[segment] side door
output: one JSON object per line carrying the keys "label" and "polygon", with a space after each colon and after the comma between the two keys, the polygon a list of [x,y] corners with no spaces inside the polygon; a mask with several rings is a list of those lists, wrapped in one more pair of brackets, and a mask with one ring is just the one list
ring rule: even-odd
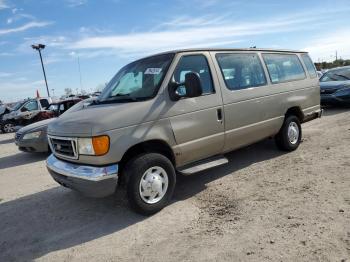
{"label": "side door", "polygon": [[21,112],[20,116],[24,119],[28,120],[34,117],[40,111],[38,103],[36,100],[31,100],[24,104],[22,108],[21,109],[20,108]]}
{"label": "side door", "polygon": [[198,160],[222,153],[224,142],[224,128],[222,98],[214,67],[208,52],[194,52],[192,53],[185,53],[177,55],[175,59],[176,66],[174,70],[170,81],[175,81],[179,83],[183,83],[187,73],[194,72],[200,76],[202,87],[202,95],[194,98],[183,98],[178,101],[171,101],[168,95],[169,111],[167,111],[177,144],[177,151],[181,153],[177,157],[177,161],[179,166]]}
{"label": "side door", "polygon": [[212,54],[219,76],[223,98],[225,121],[225,142],[224,153],[255,142],[270,135],[271,131],[270,123],[263,120],[267,105],[264,102],[264,98],[269,92],[269,88],[268,81],[259,53],[253,52],[236,51],[234,52],[218,52]]}

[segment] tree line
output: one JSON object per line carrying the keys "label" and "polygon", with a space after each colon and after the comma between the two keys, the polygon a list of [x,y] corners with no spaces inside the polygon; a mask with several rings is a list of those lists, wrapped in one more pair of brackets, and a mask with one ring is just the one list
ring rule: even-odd
{"label": "tree line", "polygon": [[320,70],[325,69],[329,69],[337,67],[346,66],[350,66],[350,59],[345,60],[343,59],[338,59],[331,62],[327,62],[315,63],[316,68],[320,71]]}

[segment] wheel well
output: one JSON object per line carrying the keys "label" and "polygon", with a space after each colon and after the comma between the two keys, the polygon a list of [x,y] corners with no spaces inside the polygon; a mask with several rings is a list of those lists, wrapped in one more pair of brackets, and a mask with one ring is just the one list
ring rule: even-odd
{"label": "wheel well", "polygon": [[135,157],[135,156],[139,155],[143,153],[159,153],[167,157],[173,164],[175,167],[175,157],[173,152],[170,146],[165,142],[161,140],[149,140],[151,141],[146,141],[135,145],[128,149],[123,156],[120,162],[119,163],[119,170],[122,177],[123,169],[128,161]]}
{"label": "wheel well", "polygon": [[285,115],[285,117],[287,117],[291,115],[296,115],[294,116],[298,117],[299,121],[302,122],[303,122],[304,116],[302,110],[301,111],[300,107],[292,107],[288,109]]}

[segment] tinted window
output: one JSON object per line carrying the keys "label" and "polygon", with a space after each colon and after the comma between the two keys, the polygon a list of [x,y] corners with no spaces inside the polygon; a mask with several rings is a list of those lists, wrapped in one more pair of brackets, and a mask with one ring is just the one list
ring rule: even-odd
{"label": "tinted window", "polygon": [[259,58],[257,54],[217,54],[216,57],[226,84],[227,88],[231,90],[236,90],[259,86],[266,84],[266,80],[265,76],[264,71]]}
{"label": "tinted window", "polygon": [[23,107],[27,109],[27,111],[33,111],[38,110],[38,106],[37,101],[31,101],[29,102]]}
{"label": "tinted window", "polygon": [[299,59],[297,55],[291,54],[262,54],[266,65],[269,72],[270,78],[272,83],[277,83],[295,80],[300,80],[305,78],[305,72]]}
{"label": "tinted window", "polygon": [[190,72],[194,72],[198,74],[201,80],[202,90],[203,94],[207,94],[214,93],[214,91],[211,74],[208,64],[207,59],[202,55],[190,55],[182,57],[178,64],[173,76],[173,80],[179,83],[183,83],[185,79],[185,75]]}
{"label": "tinted window", "polygon": [[43,109],[44,107],[45,109],[49,107],[49,104],[48,100],[44,99],[42,99],[41,98],[40,103]]}
{"label": "tinted window", "polygon": [[310,77],[314,78],[317,77],[317,73],[314,65],[312,61],[308,55],[306,54],[302,54],[301,56],[304,63],[310,76]]}

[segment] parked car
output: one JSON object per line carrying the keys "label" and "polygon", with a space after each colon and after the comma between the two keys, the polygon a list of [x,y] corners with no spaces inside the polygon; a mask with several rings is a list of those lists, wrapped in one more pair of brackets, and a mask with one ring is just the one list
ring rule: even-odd
{"label": "parked car", "polygon": [[49,152],[49,149],[47,137],[47,130],[48,124],[55,120],[58,117],[65,112],[70,108],[82,100],[77,98],[75,99],[71,99],[54,103],[49,106],[48,111],[51,111],[53,118],[48,119],[31,124],[24,127],[18,130],[15,135],[15,143],[21,151],[28,152],[33,152],[38,153]]}
{"label": "parked car", "polygon": [[336,68],[328,70],[321,78],[320,81],[321,104],[326,105],[350,105],[350,66],[343,66],[345,67]]}
{"label": "parked car", "polygon": [[55,181],[64,186],[78,191],[88,196],[103,197],[114,193],[118,185],[125,186],[130,204],[139,212],[145,214],[152,214],[162,209],[171,199],[175,187],[177,171],[187,175],[229,162],[224,154],[238,148],[246,146],[266,138],[275,137],[278,148],[287,151],[292,151],[298,148],[302,136],[301,123],[314,119],[321,116],[319,83],[315,68],[307,53],[298,51],[254,49],[211,49],[183,50],[163,53],[135,61],[122,68],[109,83],[97,100],[88,104],[77,106],[49,125],[48,130],[49,143],[53,153],[47,160],[48,170]]}
{"label": "parked car", "polygon": [[0,129],[2,132],[2,119],[3,115],[8,114],[10,111],[11,113],[11,108],[10,108],[7,106],[2,104],[1,106],[0,104]]}
{"label": "parked car", "polygon": [[36,98],[34,99],[30,99],[19,102],[16,105],[9,113],[4,115],[2,119],[2,131],[6,133],[15,132],[15,126],[18,125],[24,126],[35,122],[50,118],[52,117],[51,112],[46,110],[52,102],[51,98]]}

